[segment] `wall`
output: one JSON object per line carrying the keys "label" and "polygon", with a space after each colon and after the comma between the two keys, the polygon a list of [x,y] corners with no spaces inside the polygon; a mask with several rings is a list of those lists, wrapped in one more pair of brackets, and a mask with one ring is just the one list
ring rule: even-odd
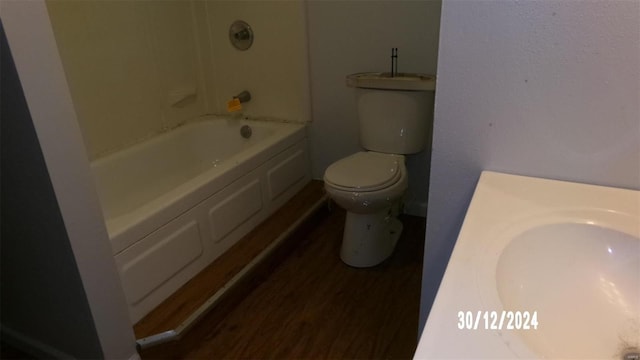
{"label": "wall", "polygon": [[[388,1],[312,1],[308,2],[308,20],[312,103],[311,150],[313,177],[321,179],[326,168],[334,161],[360,150],[356,108],[353,90],[345,86],[345,76],[352,73],[375,71],[389,71],[391,48],[396,46],[399,50],[398,71],[405,72],[436,73],[440,8],[440,1]],[[408,156],[407,163],[409,172],[408,211],[424,216],[426,210],[429,152],[425,151],[419,154]]]}
{"label": "wall", "polygon": [[[29,300],[15,306],[33,305],[31,316],[52,320],[39,323],[38,328],[25,331],[32,324],[29,317],[14,318],[11,325],[25,335],[22,340],[48,345],[73,354],[99,354],[90,344],[69,344],[75,331],[89,331],[83,339],[91,342],[90,326],[94,328],[103,357],[109,359],[136,359],[135,341],[125,301],[91,175],[82,140],[44,1],[22,1],[0,2],[0,15],[22,87],[28,110],[22,106],[22,116],[16,121],[29,122],[28,113],[31,117],[46,169],[34,157],[23,163],[21,158],[8,158],[7,164],[3,147],[3,166],[24,166],[34,171],[12,191],[12,196],[25,195],[25,201],[33,201],[34,196],[43,195],[42,203],[29,208],[26,202],[20,204],[22,215],[31,216],[28,226],[31,230],[28,240],[19,239],[18,251],[27,243],[41,249],[31,249],[25,253],[16,254],[12,261],[31,265],[30,273],[19,279],[21,289],[30,291]],[[23,147],[15,156],[38,153],[37,145],[27,132],[15,146]],[[3,246],[5,241],[4,224],[10,213],[19,209],[17,205],[3,211]],[[6,310],[3,297],[2,319],[4,324],[6,314],[15,310]],[[77,317],[81,318],[82,325],[75,329]],[[60,228],[60,220],[64,223],[64,234]],[[3,181],[3,203],[6,194]],[[52,233],[41,234],[46,229],[50,229]],[[9,121],[3,114],[2,122]],[[89,307],[77,308],[87,303]],[[5,281],[3,272],[3,296]],[[83,347],[82,353],[75,352]],[[52,200],[51,188],[55,196]],[[51,186],[47,189],[48,180]]]}
{"label": "wall", "polygon": [[442,18],[429,201],[421,310],[421,325],[425,322],[481,170],[485,169],[509,173],[629,188],[640,189],[640,44],[640,3],[630,1],[608,2],[603,1],[583,2],[484,1],[476,2],[444,1],[442,9]]}
{"label": "wall", "polygon": [[0,112],[1,124],[0,135],[2,172],[1,177],[1,226],[0,259],[2,331],[3,341],[15,342],[17,346],[24,346],[26,341],[39,347],[39,357],[101,358],[102,354],[88,303],[40,148],[3,30],[0,28],[1,41],[0,45],[2,86],[1,91],[3,95]]}
{"label": "wall", "polygon": [[[223,1],[85,1],[49,0],[47,4],[88,153],[91,160],[201,115],[226,113],[226,102],[243,90],[249,90],[254,98],[245,106],[244,115],[299,121],[309,120],[306,37],[303,2]],[[251,25],[255,33],[254,45],[248,51],[238,51],[229,44],[228,28],[235,19],[243,19]],[[275,16],[281,20],[271,21]]]}

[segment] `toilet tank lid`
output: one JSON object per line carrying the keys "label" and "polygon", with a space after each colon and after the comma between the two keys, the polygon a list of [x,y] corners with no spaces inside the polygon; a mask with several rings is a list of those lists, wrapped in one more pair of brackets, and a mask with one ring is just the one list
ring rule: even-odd
{"label": "toilet tank lid", "polygon": [[403,159],[402,155],[387,154],[372,152],[359,152],[342,159],[329,166],[325,172],[325,182],[337,187],[357,190],[362,191],[374,191],[391,185],[398,181]]}
{"label": "toilet tank lid", "polygon": [[347,75],[346,80],[347,86],[352,87],[372,89],[414,91],[434,91],[436,86],[436,76],[431,74],[411,73],[398,73],[393,76],[389,73],[375,72],[366,72]]}

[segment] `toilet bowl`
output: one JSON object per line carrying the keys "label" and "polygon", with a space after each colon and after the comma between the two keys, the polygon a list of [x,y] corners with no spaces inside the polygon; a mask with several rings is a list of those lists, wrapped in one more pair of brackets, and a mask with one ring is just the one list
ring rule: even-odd
{"label": "toilet bowl", "polygon": [[340,256],[343,262],[353,267],[369,267],[379,264],[391,255],[402,231],[402,223],[397,219],[402,203],[402,198],[408,186],[407,173],[403,155],[389,154],[373,152],[359,152],[333,163],[324,173],[325,188],[330,198],[347,211]]}

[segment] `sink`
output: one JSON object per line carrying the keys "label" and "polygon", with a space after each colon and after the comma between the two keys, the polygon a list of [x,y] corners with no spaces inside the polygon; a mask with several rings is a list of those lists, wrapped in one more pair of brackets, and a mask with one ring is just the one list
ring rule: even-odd
{"label": "sink", "polygon": [[414,356],[418,359],[430,358],[539,359],[633,359],[640,351],[640,191],[483,171],[481,175]]}
{"label": "sink", "polygon": [[605,227],[586,223],[559,223],[535,227],[515,237],[503,250],[498,260],[496,271],[497,290],[504,309],[536,309],[538,316],[537,320],[540,325],[536,331],[521,331],[519,335],[530,348],[548,358],[593,358],[604,359],[624,349],[637,346],[640,333],[640,241],[638,237]]}

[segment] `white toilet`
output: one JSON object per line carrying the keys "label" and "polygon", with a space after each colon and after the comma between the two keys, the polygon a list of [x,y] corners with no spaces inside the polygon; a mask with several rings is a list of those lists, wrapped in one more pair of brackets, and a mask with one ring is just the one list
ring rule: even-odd
{"label": "white toilet", "polygon": [[347,211],[340,258],[347,264],[356,267],[369,267],[381,263],[391,255],[402,231],[402,224],[397,218],[401,210],[403,196],[408,186],[408,178],[404,155],[420,152],[424,148],[431,126],[435,77],[421,74],[400,74],[394,77],[381,73],[360,73],[347,76],[347,85],[356,88],[356,93],[361,145],[368,151],[359,152],[337,161],[327,168],[324,175],[325,189],[333,200]]}

